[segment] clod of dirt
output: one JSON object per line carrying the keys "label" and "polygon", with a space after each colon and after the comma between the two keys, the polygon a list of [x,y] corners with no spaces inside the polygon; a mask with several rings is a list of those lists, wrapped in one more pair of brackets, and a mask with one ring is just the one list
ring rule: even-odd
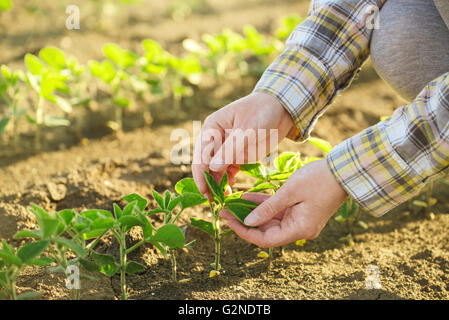
{"label": "clod of dirt", "polygon": [[48,182],[46,185],[51,199],[54,201],[59,201],[63,200],[66,196],[67,192],[67,188],[66,185],[62,184],[57,184],[52,182]]}

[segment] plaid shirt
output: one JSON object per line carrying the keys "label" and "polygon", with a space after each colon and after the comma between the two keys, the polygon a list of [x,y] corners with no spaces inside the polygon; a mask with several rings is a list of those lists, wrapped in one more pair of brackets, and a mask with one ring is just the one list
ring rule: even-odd
{"label": "plaid shirt", "polygon": [[[373,215],[379,216],[419,193],[420,189],[428,182],[449,172],[449,73],[446,73],[428,84],[411,104],[403,106],[396,110],[392,116],[348,139],[334,148],[327,157],[329,167],[340,184],[359,205]],[[387,0],[316,0],[312,3],[307,19],[295,29],[288,39],[284,52],[269,66],[256,86],[255,91],[268,93],[278,98],[291,115],[296,125],[295,129],[289,133],[288,138],[300,141],[306,140],[316,121],[342,89],[347,87],[369,55],[369,45],[373,28],[371,7],[378,11]]]}

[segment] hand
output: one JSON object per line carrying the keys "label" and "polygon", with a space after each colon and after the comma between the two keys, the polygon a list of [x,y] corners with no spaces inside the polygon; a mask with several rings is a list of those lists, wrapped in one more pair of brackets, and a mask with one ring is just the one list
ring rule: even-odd
{"label": "hand", "polygon": [[[194,161],[192,167],[193,177],[200,192],[210,198],[210,194],[202,172],[207,171],[212,174],[218,182],[227,171],[230,186],[234,183],[234,177],[239,171],[239,164],[253,162],[265,156],[285,137],[293,126],[293,121],[290,115],[276,98],[268,94],[262,93],[253,93],[232,103],[210,115],[205,121],[203,128],[195,144],[194,151]],[[243,139],[244,131],[254,133],[251,139]],[[269,129],[277,129],[277,140],[272,142],[273,136]],[[258,129],[265,129],[265,135],[262,131]]]}
{"label": "hand", "polygon": [[259,193],[251,193],[245,194],[244,198],[261,204],[245,219],[245,224],[249,226],[259,226],[259,228],[249,228],[243,225],[226,210],[222,210],[220,215],[227,220],[228,225],[240,238],[264,248],[280,246],[301,239],[316,239],[331,216],[336,212],[347,196],[346,192],[335,179],[324,159],[310,163],[296,171],[278,191],[272,196]]}

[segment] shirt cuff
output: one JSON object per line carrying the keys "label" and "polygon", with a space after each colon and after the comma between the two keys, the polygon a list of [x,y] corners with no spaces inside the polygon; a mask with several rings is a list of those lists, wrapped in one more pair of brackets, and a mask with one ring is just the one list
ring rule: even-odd
{"label": "shirt cuff", "polygon": [[329,166],[336,179],[349,195],[365,210],[373,216],[381,216],[390,210],[418,194],[424,185],[423,178],[415,171],[398,155],[389,142],[385,122],[381,122],[348,139],[334,148],[328,155],[327,160]]}
{"label": "shirt cuff", "polygon": [[295,47],[288,47],[268,68],[256,85],[254,92],[263,92],[276,97],[289,113],[291,115],[296,127],[290,131],[287,137],[296,141],[303,141],[307,139],[317,119],[322,115],[335,92],[335,82],[331,72],[324,62],[319,59],[305,49],[299,49]]}

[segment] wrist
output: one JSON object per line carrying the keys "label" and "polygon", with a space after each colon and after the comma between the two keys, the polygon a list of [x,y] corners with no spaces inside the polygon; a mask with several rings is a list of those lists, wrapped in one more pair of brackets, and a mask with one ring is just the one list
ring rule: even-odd
{"label": "wrist", "polygon": [[260,105],[269,108],[271,113],[273,117],[277,117],[279,120],[279,128],[283,128],[287,129],[287,133],[295,127],[294,122],[292,117],[288,111],[277,97],[268,93],[264,92],[254,92],[249,95],[255,99],[256,99],[258,105]]}

